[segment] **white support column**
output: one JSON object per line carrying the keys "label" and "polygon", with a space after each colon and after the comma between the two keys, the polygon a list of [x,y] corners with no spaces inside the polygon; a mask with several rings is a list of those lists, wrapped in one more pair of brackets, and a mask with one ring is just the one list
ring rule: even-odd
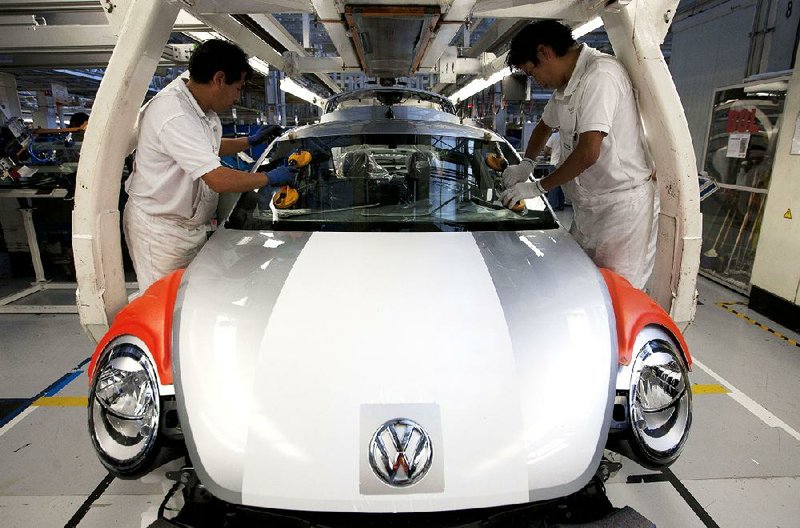
{"label": "white support column", "polygon": [[280,89],[280,81],[285,77],[283,72],[278,72],[276,79],[275,88],[278,101],[278,105],[280,116],[280,125],[285,128],[287,125],[287,116],[286,93]]}
{"label": "white support column", "polygon": [[131,4],[132,0],[100,0],[103,10],[114,33],[114,34],[119,35]]}
{"label": "white support column", "polygon": [[8,117],[21,117],[21,107],[18,92],[16,77],[12,74],[0,72],[0,110],[4,111]]}
{"label": "white support column", "polygon": [[679,326],[685,327],[695,317],[696,283],[702,238],[698,183],[695,158],[687,122],[677,91],[660,49],[661,44],[677,7],[679,0],[635,0],[618,13],[604,13],[602,17],[616,55],[626,67],[638,96],[639,107],[645,129],[647,142],[656,166],[661,205],[652,297],[669,313]]}
{"label": "white support column", "polygon": [[28,245],[34,269],[36,282],[45,282],[45,277],[39,247],[32,215],[33,211],[32,207],[20,208],[27,239]]}
{"label": "white support column", "polygon": [[130,153],[134,138],[134,123],[178,13],[179,5],[167,1],[133,0],[120,32],[119,39],[99,88],[92,112],[92,126],[87,129],[78,169],[73,218],[73,246],[78,286],[78,302],[81,323],[89,336],[96,340],[100,338],[117,312],[127,303],[120,245],[120,213],[117,206],[124,158]]}
{"label": "white support column", "polygon": [[52,96],[47,95],[44,91],[36,91],[36,97],[38,106],[37,110],[33,111],[33,123],[35,127],[44,128],[58,128],[56,108]]}

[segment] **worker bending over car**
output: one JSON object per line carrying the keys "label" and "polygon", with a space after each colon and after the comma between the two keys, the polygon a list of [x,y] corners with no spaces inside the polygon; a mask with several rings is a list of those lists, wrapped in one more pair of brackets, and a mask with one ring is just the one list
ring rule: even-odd
{"label": "worker bending over car", "polygon": [[[508,208],[520,200],[535,198],[561,185],[572,204],[574,217],[570,232],[597,266],[611,269],[628,280],[635,288],[644,289],[652,272],[654,262],[658,205],[657,191],[645,145],[643,131],[631,83],[626,71],[617,59],[575,41],[569,28],[555,21],[547,20],[529,24],[512,41],[506,60],[509,66],[523,71],[543,87],[555,90],[530,138],[522,163],[507,168],[502,175],[506,191],[499,197]],[[533,160],[542,149],[553,129],[559,129],[561,141],[561,165],[541,181],[530,178],[534,165]]]}
{"label": "worker bending over car", "polygon": [[221,123],[217,114],[227,110],[239,100],[242,87],[253,71],[246,55],[237,45],[221,40],[208,40],[198,46],[191,57],[188,78],[184,75],[174,80],[140,109],[135,164],[125,187],[129,197],[123,216],[123,228],[141,292],[145,291],[149,285],[177,269],[187,267],[206,241],[206,229],[215,213],[220,192],[243,192],[266,186],[286,185],[294,181],[295,172],[287,167],[279,167],[267,173],[249,173],[221,166],[220,156],[228,156],[274,139],[283,131],[278,125],[266,125],[250,136],[223,140]]}

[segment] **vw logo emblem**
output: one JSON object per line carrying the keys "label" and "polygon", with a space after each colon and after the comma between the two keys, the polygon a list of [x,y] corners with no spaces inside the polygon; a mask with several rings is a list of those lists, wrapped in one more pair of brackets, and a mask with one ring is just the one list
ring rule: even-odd
{"label": "vw logo emblem", "polygon": [[369,447],[369,461],[374,472],[382,481],[391,486],[398,487],[407,487],[421,480],[426,474],[432,465],[434,453],[430,437],[419,424],[409,419],[398,418],[386,422],[378,428],[372,437]]}

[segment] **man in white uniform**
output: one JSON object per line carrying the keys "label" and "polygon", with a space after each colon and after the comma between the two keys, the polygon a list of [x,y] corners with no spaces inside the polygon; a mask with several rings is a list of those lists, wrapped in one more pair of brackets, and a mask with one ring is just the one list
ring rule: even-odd
{"label": "man in white uniform", "polygon": [[141,291],[173,271],[188,265],[206,241],[206,228],[215,213],[219,192],[242,192],[268,186],[278,186],[293,182],[294,173],[284,166],[267,173],[251,173],[230,169],[221,165],[220,156],[232,155],[269,140],[280,133],[280,127],[266,126],[247,138],[222,139],[222,126],[217,114],[228,109],[239,100],[242,87],[252,72],[245,53],[236,45],[220,40],[209,40],[199,45],[191,57],[188,78],[181,76],[167,86],[142,108],[139,115],[138,138],[134,169],[125,186],[129,197],[123,216],[123,227]]}
{"label": "man in white uniform", "polygon": [[556,167],[560,164],[561,156],[561,149],[560,134],[556,129],[550,136],[547,141],[544,148],[543,153],[545,156],[549,156],[549,163],[555,167]]}
{"label": "man in white uniform", "polygon": [[[598,266],[608,268],[623,276],[635,287],[644,289],[653,267],[655,252],[657,196],[631,82],[623,66],[613,57],[576,42],[569,28],[555,21],[549,20],[529,24],[512,41],[507,58],[509,67],[522,69],[541,86],[555,90],[531,136],[522,162],[506,169],[502,177],[507,189],[500,197],[508,207],[522,199],[532,199],[562,184],[575,215],[570,233]],[[533,159],[543,147],[553,128],[557,128],[561,136],[561,165],[547,177],[540,180],[531,180]]]}

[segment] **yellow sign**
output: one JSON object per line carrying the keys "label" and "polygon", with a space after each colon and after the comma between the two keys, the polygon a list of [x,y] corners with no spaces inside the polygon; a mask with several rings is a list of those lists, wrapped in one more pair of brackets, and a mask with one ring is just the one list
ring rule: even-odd
{"label": "yellow sign", "polygon": [[787,219],[791,220],[793,218],[792,216],[791,209],[787,209],[786,213],[784,214],[784,218]]}

